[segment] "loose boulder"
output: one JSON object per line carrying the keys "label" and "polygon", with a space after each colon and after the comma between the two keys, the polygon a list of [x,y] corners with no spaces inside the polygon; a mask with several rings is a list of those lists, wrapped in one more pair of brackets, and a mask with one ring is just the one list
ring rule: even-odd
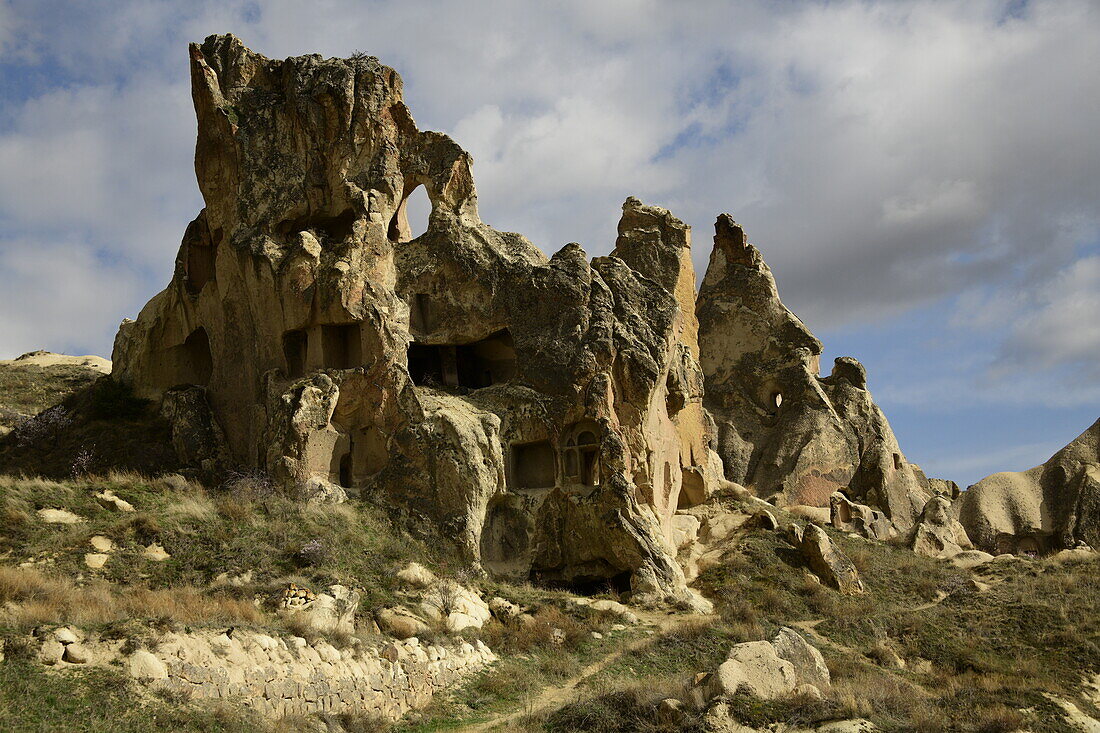
{"label": "loose boulder", "polygon": [[855,595],[864,593],[864,586],[856,568],[852,562],[833,542],[821,527],[811,524],[806,527],[801,540],[801,550],[810,568],[822,581],[848,595]]}

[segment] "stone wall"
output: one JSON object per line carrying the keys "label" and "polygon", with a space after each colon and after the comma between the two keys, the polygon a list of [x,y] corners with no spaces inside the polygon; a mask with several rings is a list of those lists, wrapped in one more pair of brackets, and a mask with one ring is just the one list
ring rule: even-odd
{"label": "stone wall", "polygon": [[184,692],[196,699],[227,699],[239,701],[270,717],[327,712],[356,712],[396,720],[410,710],[427,704],[434,694],[495,660],[495,655],[480,641],[447,647],[423,644],[416,639],[373,645],[362,643],[340,650],[323,640],[310,643],[301,637],[277,638],[253,631],[235,630],[230,633],[202,632],[186,634],[166,633],[149,648],[126,653],[122,641],[85,639],[78,630],[67,628],[52,631],[42,645],[41,662],[57,667],[75,667],[120,662],[130,675],[155,687]]}

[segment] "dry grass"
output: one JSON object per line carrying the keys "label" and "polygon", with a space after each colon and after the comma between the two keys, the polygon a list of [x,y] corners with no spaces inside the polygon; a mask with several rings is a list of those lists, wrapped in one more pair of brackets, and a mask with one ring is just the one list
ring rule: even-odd
{"label": "dry grass", "polygon": [[154,590],[137,587],[119,587],[100,582],[81,587],[66,579],[50,577],[32,569],[0,567],[0,624],[26,630],[39,624],[69,624],[92,626],[141,618],[183,624],[256,624],[264,621],[264,616],[253,604],[242,600],[208,595],[194,588],[188,587]]}

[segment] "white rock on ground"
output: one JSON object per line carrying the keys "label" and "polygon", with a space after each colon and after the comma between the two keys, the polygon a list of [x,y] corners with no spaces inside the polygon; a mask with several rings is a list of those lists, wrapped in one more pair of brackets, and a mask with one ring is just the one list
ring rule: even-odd
{"label": "white rock on ground", "polygon": [[67,510],[50,508],[37,509],[37,513],[41,520],[47,523],[58,524],[75,524],[84,522],[85,519]]}

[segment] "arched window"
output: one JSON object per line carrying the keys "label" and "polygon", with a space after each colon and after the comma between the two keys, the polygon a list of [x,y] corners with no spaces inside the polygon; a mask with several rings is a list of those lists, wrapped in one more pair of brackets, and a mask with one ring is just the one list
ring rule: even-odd
{"label": "arched window", "polygon": [[565,461],[566,483],[594,486],[599,485],[600,463],[599,465],[600,442],[597,436],[598,429],[593,423],[583,423],[574,426],[569,432],[563,449]]}

